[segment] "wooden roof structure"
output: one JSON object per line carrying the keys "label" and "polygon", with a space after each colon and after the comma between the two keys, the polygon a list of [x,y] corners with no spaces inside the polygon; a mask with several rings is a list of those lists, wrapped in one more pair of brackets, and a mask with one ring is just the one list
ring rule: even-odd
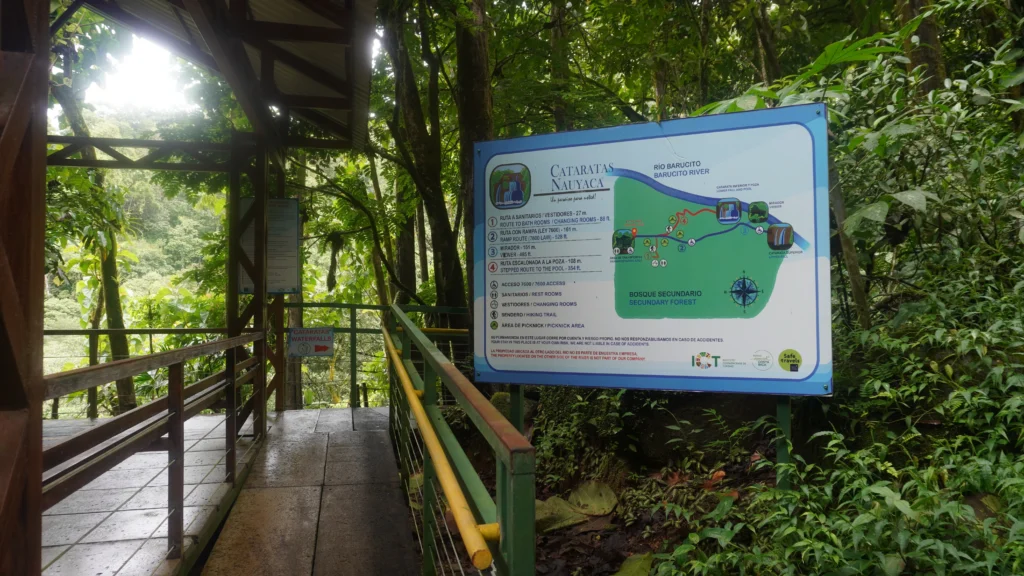
{"label": "wooden roof structure", "polygon": [[281,121],[293,113],[338,140],[338,145],[361,150],[365,142],[376,0],[78,0],[50,27],[53,32],[76,10],[84,6],[168,49],[172,53],[225,79],[257,133],[265,137],[272,152],[287,146],[286,122]]}

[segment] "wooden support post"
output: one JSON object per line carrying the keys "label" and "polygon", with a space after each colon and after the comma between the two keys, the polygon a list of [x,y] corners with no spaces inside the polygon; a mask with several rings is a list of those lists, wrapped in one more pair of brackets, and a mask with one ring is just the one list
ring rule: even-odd
{"label": "wooden support post", "polygon": [[286,410],[284,390],[285,386],[285,324],[284,301],[283,295],[275,295],[271,307],[271,321],[274,327],[274,349],[273,358],[274,374],[272,382],[275,396],[275,411],[280,412]]}
{"label": "wooden support post", "polygon": [[241,249],[240,242],[241,231],[240,218],[241,171],[244,161],[241,136],[236,132],[232,132],[231,141],[229,182],[227,203],[228,215],[228,247],[227,270],[227,285],[225,297],[226,313],[226,323],[229,337],[240,335],[242,328],[239,317],[239,257]]}
{"label": "wooden support post", "polygon": [[[91,419],[98,419],[98,390],[95,386],[89,388],[87,392],[87,417]],[[89,334],[89,362],[90,366],[98,365],[98,335],[94,334]]]}
{"label": "wooden support post", "polygon": [[229,348],[225,353],[226,364],[225,375],[227,386],[225,393],[225,444],[226,456],[225,460],[226,474],[226,481],[234,487],[236,475],[237,402],[236,379],[235,367],[236,363],[236,348]]}
{"label": "wooden support post", "polygon": [[183,540],[184,472],[184,396],[183,392],[184,384],[183,364],[179,362],[169,367],[168,393],[168,409],[170,416],[168,427],[168,513],[168,559],[180,558],[183,551]]}
{"label": "wooden support post", "polygon": [[258,372],[253,383],[253,394],[254,398],[253,415],[254,438],[259,439],[265,437],[266,427],[266,408],[267,400],[266,393],[267,389],[266,366],[266,350],[267,348],[265,338],[254,342],[255,353],[258,359],[257,364],[254,369]]}
{"label": "wooden support post", "polygon": [[50,47],[48,29],[49,3],[38,0],[0,0],[0,574],[37,575],[41,570],[42,426],[44,387],[42,379],[45,206],[46,105]]}
{"label": "wooden support post", "polygon": [[264,437],[266,432],[267,370],[268,339],[266,338],[267,324],[267,224],[268,213],[267,208],[269,176],[268,148],[266,139],[261,137],[257,139],[255,159],[254,182],[255,197],[254,202],[255,215],[254,222],[255,241],[254,260],[255,274],[253,278],[255,311],[254,318],[254,327],[259,331],[264,333],[264,337],[255,343],[256,353],[259,359],[256,369],[260,372],[256,379],[258,385],[254,387],[254,434],[257,439]]}
{"label": "wooden support post", "polygon": [[356,320],[356,309],[353,307],[349,309],[349,322],[350,332],[349,336],[350,374],[350,406],[355,407],[359,407],[359,391],[357,377],[357,363],[356,359],[357,349]]}

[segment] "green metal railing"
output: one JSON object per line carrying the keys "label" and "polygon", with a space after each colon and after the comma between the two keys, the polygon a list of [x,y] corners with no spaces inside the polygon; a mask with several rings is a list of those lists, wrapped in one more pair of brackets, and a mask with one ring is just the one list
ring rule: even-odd
{"label": "green metal railing", "polygon": [[[342,336],[347,337],[349,385],[349,406],[370,406],[367,386],[365,382],[360,384],[359,369],[360,363],[359,340],[368,338],[372,340],[371,344],[375,349],[380,350],[381,330],[376,327],[360,327],[359,316],[360,312],[388,312],[391,306],[368,304],[310,302],[293,303],[285,302],[283,308],[297,308],[304,311],[308,309],[331,309],[340,311],[347,322],[342,325],[330,325],[312,324],[303,316],[303,327],[332,328],[336,337]],[[432,316],[434,320],[441,320],[451,316],[465,316],[468,312],[467,308],[409,305],[405,305],[401,308],[407,313],[417,313]],[[432,339],[444,346],[458,346],[467,338],[465,333],[459,334],[447,333],[442,329],[427,329]],[[359,399],[362,392],[362,403]]]}
{"label": "green metal railing", "polygon": [[[392,306],[388,318],[388,326],[382,330],[388,351],[391,404],[389,429],[397,451],[403,482],[412,509],[417,513],[417,535],[422,546],[424,574],[464,574],[468,571],[514,576],[534,575],[535,547],[534,449],[523,435],[524,415],[521,386],[511,387],[511,423],[462,374],[398,306]],[[494,499],[452,431],[438,403],[444,392],[451,396],[493,451],[496,468]]]}

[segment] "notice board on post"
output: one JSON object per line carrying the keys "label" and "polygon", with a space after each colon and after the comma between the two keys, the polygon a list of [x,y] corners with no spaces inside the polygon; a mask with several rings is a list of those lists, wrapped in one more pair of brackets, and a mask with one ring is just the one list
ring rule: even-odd
{"label": "notice board on post", "polygon": [[[299,205],[297,199],[273,198],[267,200],[267,294],[297,294],[301,289],[301,273],[299,253],[301,228],[299,218]],[[240,243],[246,256],[255,264],[255,222],[251,222],[241,233]],[[243,266],[239,263],[239,294],[254,294],[254,284]],[[254,199],[250,197],[239,198],[239,217],[247,212]]]}
{"label": "notice board on post", "polygon": [[334,352],[334,333],[333,328],[289,328],[288,333],[288,357],[333,356]]}
{"label": "notice board on post", "polygon": [[799,395],[832,394],[828,170],[825,106],[817,104],[477,143],[475,159],[474,268],[475,370],[478,381],[488,382]]}

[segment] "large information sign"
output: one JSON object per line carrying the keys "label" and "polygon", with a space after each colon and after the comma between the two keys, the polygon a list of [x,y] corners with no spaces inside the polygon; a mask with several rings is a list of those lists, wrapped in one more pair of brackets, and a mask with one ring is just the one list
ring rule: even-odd
{"label": "large information sign", "polygon": [[479,381],[796,395],[826,395],[832,393],[832,374],[826,109],[820,104],[481,143],[476,145],[474,266],[475,370]]}

